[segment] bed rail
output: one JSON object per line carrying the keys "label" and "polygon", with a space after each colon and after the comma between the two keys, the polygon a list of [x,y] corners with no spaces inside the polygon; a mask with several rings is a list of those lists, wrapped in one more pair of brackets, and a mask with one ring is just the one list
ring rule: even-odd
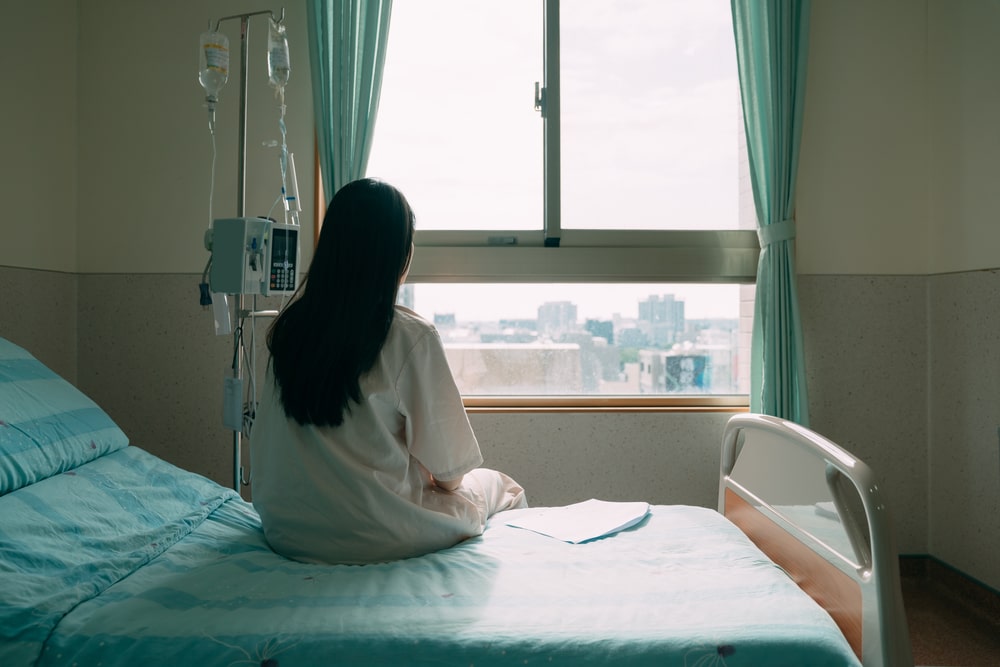
{"label": "bed rail", "polygon": [[718,510],[738,526],[833,617],[865,667],[909,667],[913,662],[900,586],[898,557],[890,513],[875,475],[865,463],[826,438],[795,423],[765,415],[739,414],[729,420],[723,436]]}

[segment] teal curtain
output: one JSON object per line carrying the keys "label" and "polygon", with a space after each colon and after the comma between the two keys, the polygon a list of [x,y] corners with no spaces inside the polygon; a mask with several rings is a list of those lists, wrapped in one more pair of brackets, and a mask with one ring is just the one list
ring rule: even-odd
{"label": "teal curtain", "polygon": [[803,344],[796,286],[794,200],[803,110],[808,48],[809,0],[731,0],[748,153],[761,249],[758,268],[755,311],[751,350],[751,411],[781,417],[808,427],[808,403]]}
{"label": "teal curtain", "polygon": [[341,186],[365,175],[378,108],[391,10],[391,0],[308,0],[309,44],[318,150],[325,194],[328,202]]}

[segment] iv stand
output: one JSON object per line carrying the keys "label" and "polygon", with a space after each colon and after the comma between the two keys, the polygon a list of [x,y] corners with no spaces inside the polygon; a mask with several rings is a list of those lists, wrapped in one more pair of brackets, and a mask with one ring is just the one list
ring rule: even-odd
{"label": "iv stand", "polygon": [[[223,21],[239,18],[241,25],[241,57],[238,158],[237,207],[236,216],[240,218],[245,217],[246,145],[248,62],[249,23],[250,17],[266,14],[278,24],[284,20],[284,8],[282,8],[279,18],[275,19],[274,13],[269,10],[223,17],[215,21],[215,31],[219,30],[220,25]],[[244,479],[242,461],[242,428],[234,431],[233,444],[233,485],[237,493],[241,493],[241,487],[250,483]],[[234,348],[236,352],[233,363],[233,374],[236,379],[242,379],[242,359],[243,353],[242,324],[234,331]],[[238,318],[242,319],[246,313],[243,293],[237,295],[236,310]]]}

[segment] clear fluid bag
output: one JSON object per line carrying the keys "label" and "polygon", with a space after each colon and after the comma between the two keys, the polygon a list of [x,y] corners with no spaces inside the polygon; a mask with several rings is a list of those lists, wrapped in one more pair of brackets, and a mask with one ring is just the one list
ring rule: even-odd
{"label": "clear fluid bag", "polygon": [[268,71],[270,83],[277,88],[284,88],[289,79],[290,71],[289,48],[284,24],[276,22],[271,18],[268,42]]}
{"label": "clear fluid bag", "polygon": [[229,41],[227,36],[221,32],[209,31],[202,33],[200,40],[199,73],[199,81],[206,93],[206,97],[211,103],[218,100],[219,93],[228,80],[229,66]]}

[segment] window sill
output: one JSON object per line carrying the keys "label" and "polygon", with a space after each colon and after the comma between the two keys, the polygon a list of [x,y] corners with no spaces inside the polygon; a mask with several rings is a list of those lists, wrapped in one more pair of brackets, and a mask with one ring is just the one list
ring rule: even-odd
{"label": "window sill", "polygon": [[608,412],[612,413],[641,412],[676,412],[680,413],[723,412],[741,413],[750,411],[748,397],[737,395],[733,396],[693,396],[689,397],[641,396],[467,396],[462,399],[467,411],[473,414],[488,413],[563,412]]}

